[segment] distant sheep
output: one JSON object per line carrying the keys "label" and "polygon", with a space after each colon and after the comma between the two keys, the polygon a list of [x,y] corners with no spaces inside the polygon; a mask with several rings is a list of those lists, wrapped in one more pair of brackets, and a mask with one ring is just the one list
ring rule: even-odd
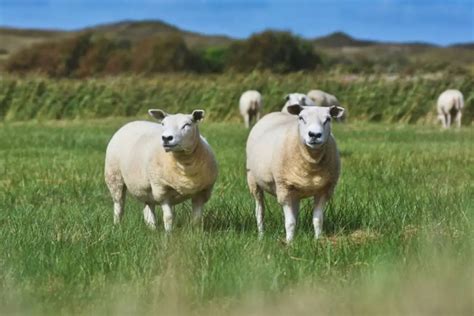
{"label": "distant sheep", "polygon": [[143,211],[145,222],[152,228],[156,227],[154,208],[156,204],[161,205],[163,213],[164,227],[166,231],[170,231],[172,227],[173,213],[173,206],[187,199],[191,199],[193,212],[195,220],[200,220],[203,206],[211,196],[212,189],[217,177],[217,164],[213,153],[206,140],[200,135],[197,124],[204,118],[204,111],[196,110],[189,114],[181,114],[169,115],[161,110],[151,109],[148,114],[159,120],[161,124],[144,121],[137,121],[126,124],[114,134],[107,147],[105,162],[105,181],[110,191],[114,204],[114,223],[119,223],[123,214],[126,191],[146,205]]}
{"label": "distant sheep", "polygon": [[335,96],[321,90],[310,90],[307,94],[307,95],[317,106],[328,107],[333,105],[338,106],[340,106],[339,102]]}
{"label": "distant sheep", "polygon": [[[316,104],[314,105],[325,107],[336,106],[340,106],[340,104],[337,98],[333,95],[321,90],[310,90],[307,94],[310,99]],[[345,111],[343,116],[342,117],[337,120],[339,121],[344,121],[347,115],[347,111]]]}
{"label": "distant sheep", "polygon": [[314,197],[313,220],[314,231],[316,239],[321,235],[323,220],[323,208],[332,195],[338,180],[340,172],[340,159],[335,140],[331,133],[331,119],[340,117],[344,113],[344,109],[336,106],[328,107],[309,106],[305,108],[297,104],[287,107],[288,113],[278,112],[271,113],[262,118],[251,131],[247,141],[246,151],[247,159],[247,180],[250,191],[256,201],[256,215],[259,234],[263,235],[264,223],[264,191],[276,196],[279,203],[283,208],[285,219],[286,241],[290,242],[294,236],[296,221],[299,210],[299,203],[302,198]]}
{"label": "distant sheep", "polygon": [[313,106],[315,105],[313,101],[306,95],[301,93],[289,93],[285,98],[285,102],[284,106],[281,111],[287,113],[288,113],[288,109],[287,111],[288,106],[297,104],[301,106]]}
{"label": "distant sheep", "polygon": [[253,121],[257,122],[260,118],[260,113],[263,107],[263,103],[261,94],[257,91],[253,90],[250,90],[243,93],[240,98],[239,102],[239,106],[240,112],[244,120],[246,128],[249,128]]}
{"label": "distant sheep", "polygon": [[449,128],[451,124],[452,115],[455,115],[455,120],[459,129],[461,126],[462,110],[464,106],[464,101],[463,94],[458,90],[450,89],[443,92],[439,97],[437,101],[437,106],[438,118],[442,123],[443,128]]}

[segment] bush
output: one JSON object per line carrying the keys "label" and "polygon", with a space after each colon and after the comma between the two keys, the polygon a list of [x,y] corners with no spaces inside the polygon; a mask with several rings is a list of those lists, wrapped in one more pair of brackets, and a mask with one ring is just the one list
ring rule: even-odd
{"label": "bush", "polygon": [[142,73],[146,74],[162,72],[172,72],[195,71],[199,70],[200,67],[198,57],[188,49],[182,37],[176,34],[141,40],[143,41],[137,43],[133,49],[132,53],[133,57],[132,70],[137,73]]}
{"label": "bush", "polygon": [[248,40],[236,42],[231,47],[227,67],[237,71],[270,70],[274,72],[283,73],[294,71],[314,69],[321,61],[320,57],[314,52],[311,44],[307,41],[295,36],[288,32],[266,31],[265,32],[253,35]]}
{"label": "bush", "polygon": [[77,69],[79,65],[80,60],[90,47],[91,37],[91,33],[85,33],[78,36],[61,41],[47,42],[35,45],[31,48],[25,49],[18,52],[9,58],[5,67],[7,71],[21,73],[32,72],[36,72],[53,77],[65,77],[72,76]]}
{"label": "bush", "polygon": [[103,73],[107,75],[117,75],[129,71],[131,64],[131,56],[129,50],[125,50],[116,50],[110,53],[103,70]]}
{"label": "bush", "polygon": [[124,42],[118,43],[105,38],[99,38],[94,40],[85,54],[80,60],[76,75],[82,77],[92,76],[106,73],[110,73],[114,74],[128,70],[129,60],[128,51],[130,48],[130,42]]}
{"label": "bush", "polygon": [[204,67],[204,71],[209,72],[222,72],[225,68],[227,61],[229,53],[229,47],[210,47],[200,52],[200,56],[202,60]]}

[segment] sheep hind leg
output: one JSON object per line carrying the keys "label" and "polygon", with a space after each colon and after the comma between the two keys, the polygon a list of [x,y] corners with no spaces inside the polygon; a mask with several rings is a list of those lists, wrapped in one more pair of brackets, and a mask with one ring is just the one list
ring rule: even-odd
{"label": "sheep hind leg", "polygon": [[263,192],[258,186],[257,189],[255,197],[256,204],[255,208],[255,212],[257,224],[259,238],[262,238],[264,233],[264,211],[265,213],[264,206],[264,199]]}
{"label": "sheep hind leg", "polygon": [[125,199],[125,194],[126,188],[124,187],[122,195],[118,200],[119,201],[114,201],[114,224],[118,224],[120,223],[123,216]]}
{"label": "sheep hind leg", "polygon": [[460,128],[461,127],[462,113],[459,109],[456,114],[455,120],[458,128]]}
{"label": "sheep hind leg", "polygon": [[250,126],[250,116],[247,112],[244,116],[244,123],[246,128],[248,129]]}
{"label": "sheep hind leg", "polygon": [[113,207],[114,212],[113,217],[114,225],[119,224],[123,216],[125,200],[126,192],[126,187],[124,182],[120,175],[115,174],[112,172],[108,172],[110,173],[106,173],[105,181],[109,189],[114,204]]}
{"label": "sheep hind leg", "polygon": [[247,177],[248,185],[251,193],[255,200],[255,213],[259,238],[262,238],[264,233],[264,211],[265,213],[264,204],[264,195],[263,191],[257,184],[252,174],[248,170]]}
{"label": "sheep hind leg", "polygon": [[256,113],[256,116],[255,123],[259,121],[260,119],[261,114],[260,113],[258,110]]}
{"label": "sheep hind leg", "polygon": [[252,127],[254,125],[255,117],[254,113],[252,112],[250,113],[249,114],[249,123],[248,128]]}

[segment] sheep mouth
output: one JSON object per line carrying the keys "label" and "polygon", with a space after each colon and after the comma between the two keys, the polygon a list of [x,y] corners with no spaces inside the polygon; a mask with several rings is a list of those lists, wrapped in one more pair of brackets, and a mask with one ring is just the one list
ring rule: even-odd
{"label": "sheep mouth", "polygon": [[165,151],[171,151],[179,146],[176,145],[178,144],[163,144],[163,149],[164,147]]}
{"label": "sheep mouth", "polygon": [[312,141],[308,141],[307,144],[308,146],[313,147],[319,146],[323,144],[325,142],[321,141],[313,140]]}

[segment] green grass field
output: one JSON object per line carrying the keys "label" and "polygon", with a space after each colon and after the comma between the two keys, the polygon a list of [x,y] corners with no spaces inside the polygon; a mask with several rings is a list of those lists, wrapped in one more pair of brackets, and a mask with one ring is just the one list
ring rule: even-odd
{"label": "green grass field", "polygon": [[342,157],[342,175],[334,197],[326,210],[324,238],[314,241],[308,201],[302,205],[295,241],[290,247],[282,243],[284,235],[283,214],[273,197],[267,196],[266,237],[258,241],[253,206],[245,181],[245,144],[247,133],[240,124],[203,123],[201,130],[211,144],[218,158],[220,173],[212,198],[206,206],[202,231],[190,224],[190,203],[177,206],[175,231],[169,237],[165,236],[160,219],[158,231],[147,230],[142,218],[142,206],[129,197],[122,225],[112,225],[112,202],[103,179],[103,163],[106,144],[115,130],[128,119],[108,119],[103,121],[63,121],[51,123],[1,123],[0,131],[0,310],[2,314],[115,314],[274,315],[300,314],[305,315],[473,315],[473,256],[474,170],[473,127],[464,127],[460,130],[441,131],[439,127],[352,123],[333,127]]}

